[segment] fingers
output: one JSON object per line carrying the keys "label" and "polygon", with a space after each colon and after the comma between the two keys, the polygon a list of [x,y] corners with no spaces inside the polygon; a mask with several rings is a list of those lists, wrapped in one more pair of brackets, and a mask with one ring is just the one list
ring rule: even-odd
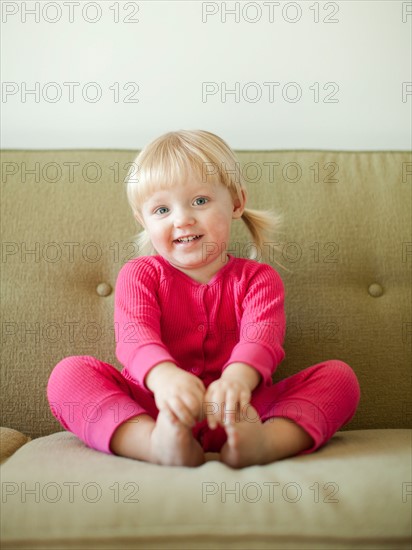
{"label": "fingers", "polygon": [[192,374],[177,370],[174,374],[173,378],[163,385],[159,387],[155,395],[155,399],[156,405],[159,410],[165,410],[168,414],[171,420],[180,422],[188,427],[193,427],[199,417],[200,417],[205,389],[203,382]]}
{"label": "fingers", "polygon": [[191,375],[194,377],[195,381],[195,385],[201,393],[202,395],[205,393],[206,389],[204,384],[202,380],[201,379],[196,377],[197,376]]}
{"label": "fingers", "polygon": [[250,402],[251,393],[249,389],[243,385],[232,384],[219,380],[210,385],[205,396],[205,414],[207,418],[210,429],[215,429],[218,424],[223,425],[229,425],[239,421],[242,409]]}
{"label": "fingers", "polygon": [[175,414],[166,403],[163,408],[162,410],[165,411],[170,421],[174,424],[178,422],[180,422],[179,421]]}
{"label": "fingers", "polygon": [[191,411],[185,404],[181,398],[176,396],[169,398],[167,402],[167,406],[169,409],[176,417],[179,421],[188,427],[192,427],[195,421],[193,415]]}
{"label": "fingers", "polygon": [[168,408],[176,417],[180,422],[189,427],[194,427],[196,420],[200,415],[200,411],[202,404],[202,397],[187,393],[180,396],[172,396],[168,398],[166,404]]}

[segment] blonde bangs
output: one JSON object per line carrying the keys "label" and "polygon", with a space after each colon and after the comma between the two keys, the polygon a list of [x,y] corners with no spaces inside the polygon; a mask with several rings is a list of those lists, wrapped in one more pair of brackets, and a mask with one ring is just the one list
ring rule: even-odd
{"label": "blonde bangs", "polygon": [[214,185],[220,183],[226,186],[232,194],[238,194],[241,183],[241,173],[240,168],[230,149],[220,138],[206,131],[182,131],[176,132],[170,132],[162,136],[144,148],[134,161],[133,168],[127,181],[127,193],[129,202],[134,211],[139,211],[142,205],[155,191],[174,188],[176,186],[183,185],[191,178],[195,177],[200,182]]}

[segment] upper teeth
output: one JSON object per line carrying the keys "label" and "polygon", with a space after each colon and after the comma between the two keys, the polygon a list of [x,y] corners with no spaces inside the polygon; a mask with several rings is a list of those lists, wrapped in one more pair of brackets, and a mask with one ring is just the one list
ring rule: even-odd
{"label": "upper teeth", "polygon": [[198,236],[192,236],[188,237],[179,239],[176,239],[180,242],[188,242],[196,238],[198,238]]}

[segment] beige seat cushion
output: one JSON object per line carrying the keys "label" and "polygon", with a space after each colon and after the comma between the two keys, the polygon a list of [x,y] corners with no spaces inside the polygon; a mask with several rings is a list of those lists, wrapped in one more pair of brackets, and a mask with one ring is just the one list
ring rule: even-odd
{"label": "beige seat cushion", "polygon": [[341,549],[352,548],[385,549],[411,548],[411,429],[338,431],[327,445],[312,454],[283,460],[272,464],[235,470],[214,459],[197,468],[167,467],[104,454],[86,447],[73,433],[61,432],[36,439],[21,447],[1,468],[3,501],[2,508],[2,548],[44,549],[92,548],[119,549],[239,549]]}

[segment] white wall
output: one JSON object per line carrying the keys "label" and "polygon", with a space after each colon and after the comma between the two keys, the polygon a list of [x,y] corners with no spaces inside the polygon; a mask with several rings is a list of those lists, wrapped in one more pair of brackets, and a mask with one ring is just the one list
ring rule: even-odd
{"label": "white wall", "polygon": [[[1,148],[18,149],[121,148],[138,149],[160,134],[170,130],[202,128],[220,134],[234,149],[347,149],[351,150],[407,149],[411,148],[411,107],[412,103],[411,46],[412,2],[390,1],[291,2],[111,1],[2,1],[2,49]],[[78,83],[71,98],[68,82]],[[238,86],[238,97],[224,92]],[[101,99],[93,102],[97,90],[101,90]],[[226,12],[237,8],[238,17]],[[37,96],[26,92],[37,88]],[[125,23],[128,16],[136,22]],[[57,93],[61,93],[60,99],[54,102]]]}

